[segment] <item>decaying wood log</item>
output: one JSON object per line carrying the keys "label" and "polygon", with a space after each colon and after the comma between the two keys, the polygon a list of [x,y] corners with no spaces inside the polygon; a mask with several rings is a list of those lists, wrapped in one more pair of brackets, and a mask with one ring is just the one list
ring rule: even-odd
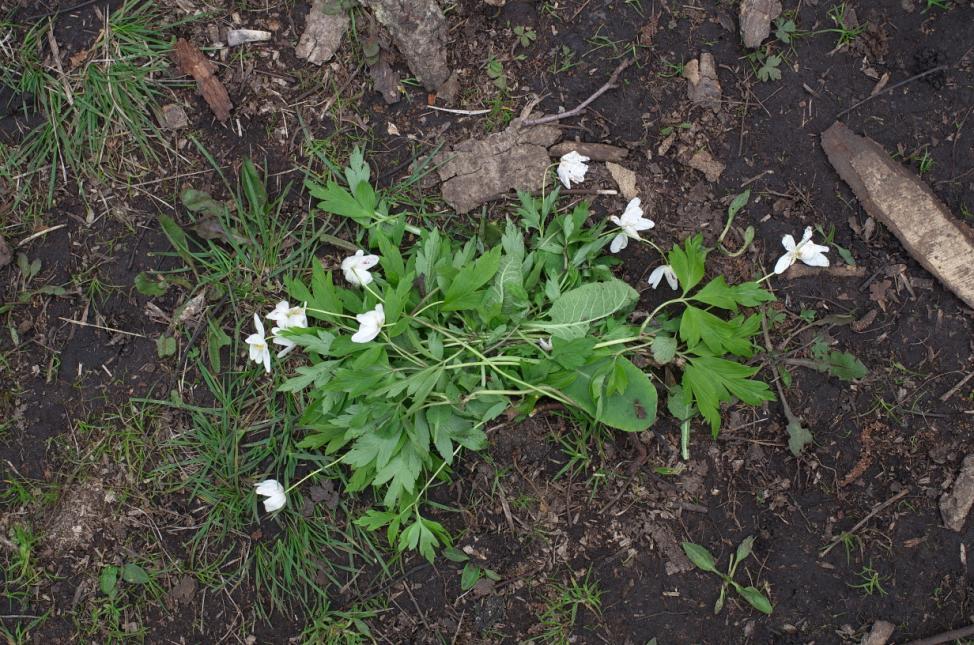
{"label": "decaying wood log", "polygon": [[916,260],[969,306],[974,307],[974,234],[963,224],[955,220],[947,208],[920,179],[891,158],[879,144],[868,138],[856,135],[839,121],[822,134],[822,145],[831,163],[841,177],[853,190],[866,212],[889,229]]}

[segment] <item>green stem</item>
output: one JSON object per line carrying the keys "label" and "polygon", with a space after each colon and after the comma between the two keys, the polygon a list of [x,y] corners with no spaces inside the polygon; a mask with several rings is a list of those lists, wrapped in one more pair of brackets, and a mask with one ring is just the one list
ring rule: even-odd
{"label": "green stem", "polygon": [[341,462],[341,458],[336,460],[309,473],[285,490],[285,495],[297,487],[310,478]]}

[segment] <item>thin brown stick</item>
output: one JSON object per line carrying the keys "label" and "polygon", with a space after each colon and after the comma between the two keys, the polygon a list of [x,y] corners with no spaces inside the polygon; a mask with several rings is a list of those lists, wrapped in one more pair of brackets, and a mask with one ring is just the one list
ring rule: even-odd
{"label": "thin brown stick", "polygon": [[891,92],[896,89],[902,86],[932,74],[948,69],[950,65],[943,64],[930,69],[910,77],[892,85],[877,93],[869,96],[863,99],[837,114],[836,119],[854,110],[875,98]]}
{"label": "thin brown stick", "polygon": [[967,50],[954,64],[942,64],[887,87],[879,92],[871,95],[840,112],[836,115],[836,119],[854,110],[873,99],[891,92],[897,88],[935,73],[947,70],[956,65],[959,65],[974,48],[972,47]]}
{"label": "thin brown stick", "polygon": [[955,385],[943,395],[939,398],[941,402],[945,402],[948,400],[974,376],[974,371],[972,371],[963,378]]}
{"label": "thin brown stick", "polygon": [[522,122],[522,126],[534,126],[553,122],[578,115],[589,105],[603,94],[609,90],[617,87],[616,83],[620,74],[633,62],[632,59],[627,58],[619,64],[612,74],[607,82],[598,89],[587,99],[573,109],[562,113],[554,114],[534,119],[528,119]]}
{"label": "thin brown stick", "polygon": [[945,632],[934,636],[912,641],[906,645],[936,645],[962,639],[974,635],[974,625]]}
{"label": "thin brown stick", "polygon": [[833,548],[840,543],[843,535],[852,535],[857,531],[876,515],[909,493],[909,488],[905,488],[898,493],[872,509],[867,515],[848,531],[844,531],[833,538],[829,545],[822,550],[819,554],[820,558],[824,557]]}

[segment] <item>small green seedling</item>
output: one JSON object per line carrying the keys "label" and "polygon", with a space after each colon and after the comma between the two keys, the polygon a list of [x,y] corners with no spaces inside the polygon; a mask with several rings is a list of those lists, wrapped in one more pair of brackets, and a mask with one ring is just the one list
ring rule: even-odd
{"label": "small green seedling", "polygon": [[495,58],[491,57],[488,61],[486,67],[486,71],[488,76],[496,87],[505,92],[508,88],[507,77],[501,62]]}
{"label": "small green seedling", "polygon": [[674,63],[667,61],[666,59],[662,59],[663,67],[669,71],[661,72],[658,75],[662,78],[668,78],[682,76],[684,72],[685,64],[684,62]]}
{"label": "small green seedling", "polygon": [[815,229],[825,240],[826,245],[833,247],[845,263],[850,266],[856,266],[856,262],[850,251],[846,248],[834,242],[834,239],[836,232],[834,225],[830,225],[828,233],[825,232],[821,225],[816,225]]}
{"label": "small green seedling", "polygon": [[851,584],[849,587],[860,590],[864,595],[874,595],[876,592],[883,596],[887,595],[886,590],[881,586],[882,578],[878,572],[871,566],[864,566],[861,571],[856,574],[861,581],[859,584]]}
{"label": "small green seedling", "polygon": [[797,36],[795,20],[779,17],[775,23],[775,37],[781,42],[785,44],[791,44],[792,40]]}
{"label": "small green seedling", "polygon": [[838,38],[835,49],[838,49],[853,42],[864,30],[864,26],[851,26],[847,20],[848,9],[845,2],[833,6],[828,12],[828,16],[836,26],[835,28],[825,29],[818,33],[833,33],[837,34]]}
{"label": "small green seedling", "polygon": [[748,226],[745,230],[743,236],[743,245],[736,251],[731,251],[724,246],[723,242],[730,229],[737,214],[742,210],[749,200],[750,192],[750,188],[737,195],[728,207],[726,224],[718,239],[717,245],[721,253],[729,257],[737,257],[744,253],[753,241],[755,234],[755,230],[753,226]]}
{"label": "small green seedling", "polygon": [[537,34],[535,30],[528,26],[518,25],[513,28],[513,31],[521,47],[528,48],[537,38]]}
{"label": "small green seedling", "polygon": [[753,607],[769,616],[773,610],[773,606],[767,597],[758,589],[752,586],[743,587],[733,579],[738,565],[752,553],[754,539],[752,535],[742,541],[735,553],[731,556],[727,573],[721,573],[716,567],[715,557],[703,546],[688,542],[683,542],[682,547],[687,556],[696,567],[706,572],[712,573],[720,577],[723,581],[718,599],[715,604],[714,613],[718,614],[722,609],[725,603],[727,587],[730,586]]}

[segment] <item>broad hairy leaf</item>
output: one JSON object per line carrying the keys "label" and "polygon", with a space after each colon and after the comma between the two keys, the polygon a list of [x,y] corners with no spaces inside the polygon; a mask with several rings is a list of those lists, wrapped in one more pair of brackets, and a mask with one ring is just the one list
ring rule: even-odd
{"label": "broad hairy leaf", "polygon": [[743,587],[735,584],[737,592],[753,607],[764,614],[769,615],[773,612],[773,606],[768,598],[759,590],[753,586]]}
{"label": "broad hairy leaf", "polygon": [[[561,388],[564,393],[596,420],[609,426],[628,432],[638,432],[648,428],[656,421],[657,405],[657,392],[647,375],[625,358],[619,357],[613,358],[609,357],[597,360],[567,372],[573,377],[568,385]],[[605,380],[614,366],[614,361],[625,376],[626,386],[624,392],[609,394]],[[598,396],[593,395],[594,388]]]}
{"label": "broad hairy leaf", "polygon": [[787,427],[788,437],[788,445],[789,449],[794,456],[799,456],[806,445],[810,444],[813,440],[812,433],[802,425],[800,421],[795,420],[789,423]]}
{"label": "broad hairy leaf", "polygon": [[538,323],[553,335],[564,338],[577,337],[583,333],[588,324],[612,315],[628,307],[638,299],[638,293],[625,282],[614,278],[603,282],[589,283],[563,293],[553,302],[548,314],[551,323]]}

